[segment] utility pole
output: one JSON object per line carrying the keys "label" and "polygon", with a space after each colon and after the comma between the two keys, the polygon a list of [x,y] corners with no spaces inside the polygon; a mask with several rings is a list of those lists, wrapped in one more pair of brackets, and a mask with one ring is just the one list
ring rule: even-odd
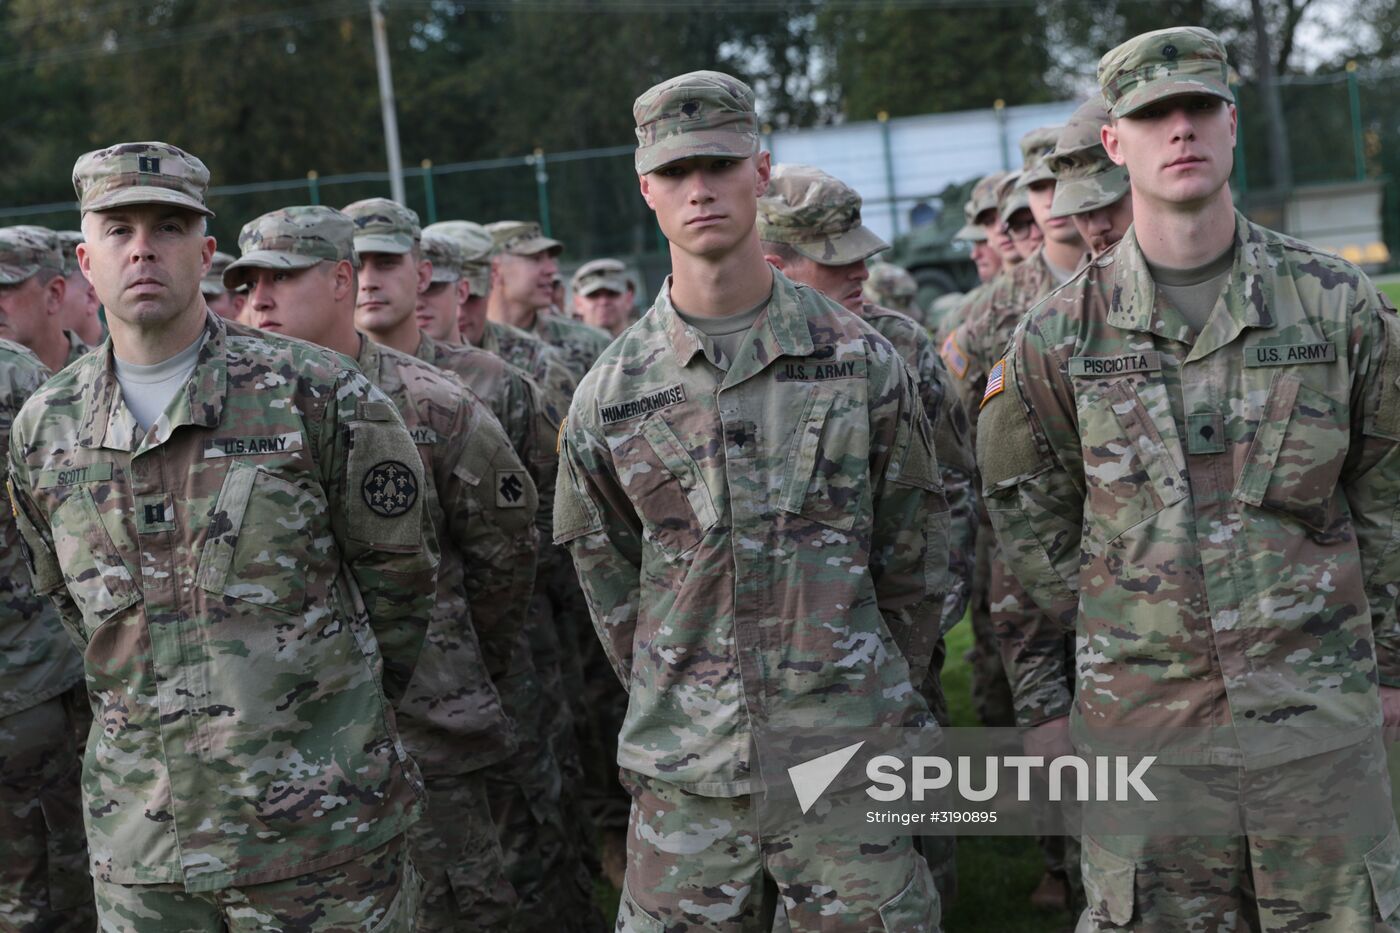
{"label": "utility pole", "polygon": [[1285,123],[1262,0],[1251,0],[1251,12],[1255,43],[1255,71],[1264,105],[1269,145],[1269,159],[1274,191],[1281,198],[1287,198],[1292,186],[1292,166]]}
{"label": "utility pole", "polygon": [[370,0],[371,20],[383,125],[392,199],[401,204],[405,203],[405,190],[396,114],[396,109],[390,64],[385,22],[381,6],[382,0]]}

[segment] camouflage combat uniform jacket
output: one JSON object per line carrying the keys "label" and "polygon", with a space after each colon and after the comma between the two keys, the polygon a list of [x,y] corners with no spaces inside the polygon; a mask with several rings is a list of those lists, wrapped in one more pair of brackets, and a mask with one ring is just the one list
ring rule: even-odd
{"label": "camouflage combat uniform jacket", "polygon": [[108,342],[35,392],[15,422],[10,451],[11,487],[38,591],[52,597],[84,656],[87,684],[97,721],[88,745],[82,785],[94,876],[122,884],[178,883],[195,892],[291,877],[354,858],[403,833],[416,815],[422,784],[395,731],[390,705],[404,694],[426,631],[435,587],[436,541],[422,505],[423,467],[393,404],[340,357],[302,343],[259,333],[210,315],[192,377],[144,436],[121,397]]}
{"label": "camouflage combat uniform jacket", "polygon": [[440,546],[437,593],[426,639],[405,698],[397,705],[401,736],[425,777],[473,772],[505,759],[518,748],[515,725],[506,713],[495,683],[511,676],[519,664],[525,612],[534,580],[537,539],[533,518],[538,505],[534,486],[499,425],[483,403],[446,374],[412,357],[363,338],[356,364],[398,406],[422,459],[427,481],[422,495]]}
{"label": "camouflage combat uniform jacket", "polygon": [[570,547],[599,636],[630,696],[617,757],[621,766],[707,796],[738,796],[758,789],[750,744],[757,726],[792,732],[834,722],[850,727],[933,723],[917,690],[939,634],[938,618],[947,585],[947,509],[929,430],[913,377],[892,346],[855,316],[813,290],[775,273],[772,296],[727,372],[715,365],[718,355],[710,340],[682,321],[669,301],[669,281],[650,311],[610,346],[578,388],[564,429],[554,535]]}
{"label": "camouflage combat uniform jacket", "polygon": [[962,619],[970,601],[977,535],[979,490],[975,481],[975,466],[967,415],[962,403],[949,384],[949,377],[928,333],[920,324],[906,314],[866,302],[859,315],[891,343],[910,368],[917,382],[924,410],[932,426],[934,443],[950,515],[949,558],[949,587],[942,614],[942,629],[945,633]]}
{"label": "camouflage combat uniform jacket", "polygon": [[[1071,719],[1077,742],[1091,748],[1094,728],[1136,728],[1183,737],[1158,757],[1171,764],[1242,764],[1253,769],[1337,749],[1369,736],[1381,721],[1376,682],[1400,686],[1400,638],[1395,611],[1400,572],[1396,504],[1400,491],[1400,323],[1355,266],[1258,226],[1237,215],[1234,267],[1224,291],[1199,337],[1156,288],[1132,231],[1029,316],[1015,335],[1001,391],[988,387],[979,452],[987,503],[1007,562],[1057,626],[1077,616],[1077,699]],[[1031,641],[1044,652],[1020,663],[1040,669],[1046,715],[1064,714],[1072,703],[1062,675],[1064,640],[1055,630]]]}
{"label": "camouflage combat uniform jacket", "polygon": [[506,362],[529,375],[545,392],[547,397],[557,408],[552,420],[558,425],[577,386],[577,379],[565,364],[560,350],[535,335],[505,324],[487,320],[479,348],[497,355]]}
{"label": "camouflage combat uniform jacket", "polygon": [[[50,602],[35,593],[28,568],[24,565],[12,512],[7,508],[0,517],[0,577],[4,582],[0,598],[0,718],[30,708],[68,690],[83,678],[82,658],[74,648]],[[32,352],[17,343],[0,339],[0,449],[8,447],[11,426],[23,403],[49,378],[49,372]]]}
{"label": "camouflage combat uniform jacket", "polygon": [[565,316],[553,310],[545,311],[538,311],[533,327],[529,331],[560,352],[564,364],[572,375],[575,384],[579,383],[613,339],[608,332]]}

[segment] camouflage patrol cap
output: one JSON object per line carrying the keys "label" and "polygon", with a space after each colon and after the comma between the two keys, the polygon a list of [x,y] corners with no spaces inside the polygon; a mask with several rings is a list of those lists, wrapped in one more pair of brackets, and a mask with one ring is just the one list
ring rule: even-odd
{"label": "camouflage patrol cap", "polygon": [[1008,174],[1004,172],[996,172],[983,177],[974,186],[968,200],[964,206],[965,225],[955,234],[955,239],[979,242],[988,238],[978,218],[987,211],[995,212],[997,208],[996,190],[998,185]]}
{"label": "camouflage patrol cap", "polygon": [[1023,158],[1023,164],[1021,184],[1028,186],[1043,181],[1054,181],[1054,176],[1045,159],[1054,150],[1063,126],[1035,128],[1023,136],[1020,142]]}
{"label": "camouflage patrol cap", "polygon": [[550,251],[554,256],[563,250],[562,242],[544,236],[538,223],[508,220],[504,220],[486,224],[485,229],[492,236],[495,254],[502,253],[521,256],[533,256],[541,252]]}
{"label": "camouflage patrol cap", "polygon": [[1057,184],[1050,212],[1050,218],[1066,217],[1110,206],[1128,194],[1130,186],[1126,168],[1115,164],[1101,150],[1082,150],[1074,155],[1055,159]]}
{"label": "camouflage patrol cap", "polygon": [[79,271],[79,265],[76,253],[76,247],[85,241],[85,235],[80,231],[56,231],[54,235],[56,239],[64,260],[64,275],[70,277]]}
{"label": "camouflage patrol cap", "polygon": [[431,283],[448,283],[460,281],[462,277],[463,254],[461,248],[455,239],[441,234],[424,232],[421,239],[423,256],[431,265]]}
{"label": "camouflage patrol cap", "polygon": [[1057,172],[1057,162],[1061,159],[1083,153],[1092,156],[1103,151],[1100,129],[1108,124],[1110,118],[1106,104],[1100,94],[1095,94],[1077,108],[1061,131],[1050,157],[1050,169]]}
{"label": "camouflage patrol cap", "polygon": [[868,277],[863,286],[863,291],[868,300],[876,304],[898,309],[906,306],[917,297],[918,284],[911,274],[901,266],[882,261],[877,261],[870,264]]}
{"label": "camouflage patrol cap", "polygon": [[36,274],[42,269],[49,269],[63,275],[64,265],[62,254],[53,231],[46,228],[27,225],[0,228],[0,284],[7,285],[20,284]]}
{"label": "camouflage patrol cap", "polygon": [[224,294],[227,290],[223,282],[223,273],[235,259],[232,255],[216,250],[211,260],[210,269],[201,280],[200,285],[201,294],[207,297],[217,297]]}
{"label": "camouflage patrol cap", "polygon": [[421,231],[418,215],[412,210],[387,198],[371,198],[355,202],[342,209],[344,213],[354,224],[354,250],[356,254],[371,253],[408,254],[420,243]]}
{"label": "camouflage patrol cap", "polygon": [[1214,33],[1201,27],[1177,27],[1144,33],[1125,42],[1105,54],[1098,63],[1097,76],[1100,88],[1114,118],[1127,116],[1159,100],[1186,94],[1207,94],[1234,104],[1234,97],[1229,87],[1229,66],[1224,45]]}
{"label": "camouflage patrol cap", "polygon": [[806,258],[823,265],[838,266],[860,261],[888,248],[888,244],[863,225],[861,217],[862,197],[846,184],[815,167],[796,164],[774,165],[767,193],[758,202],[758,230],[760,240],[788,245]]}
{"label": "camouflage patrol cap", "polygon": [[608,290],[621,294],[633,287],[627,274],[625,264],[615,259],[603,258],[590,261],[579,267],[571,279],[571,289],[574,294],[587,296],[601,290]]}
{"label": "camouflage patrol cap", "polygon": [[83,154],[74,164],[72,180],[81,213],[109,210],[120,206],[138,204],[165,204],[179,207],[211,217],[215,215],[204,205],[210,175],[202,161],[178,148],[162,142],[135,142],[119,144]]}
{"label": "camouflage patrol cap", "polygon": [[760,143],[754,93],[747,84],[729,75],[713,71],[695,71],[672,78],[651,88],[636,99],[633,109],[638,147],[635,156],[635,169],[640,176],[676,161],[698,156],[745,158],[758,154]]}
{"label": "camouflage patrol cap", "polygon": [[468,281],[472,296],[483,296],[489,291],[490,260],[495,251],[494,241],[490,233],[482,225],[467,221],[453,220],[434,223],[423,229],[424,236],[431,234],[448,237],[455,240],[462,253],[462,275]]}
{"label": "camouflage patrol cap", "polygon": [[1000,220],[1004,223],[1018,210],[1029,208],[1029,194],[1028,187],[1022,183],[1023,173],[1018,172],[1010,174],[1000,182],[997,189],[998,213]]}
{"label": "camouflage patrol cap", "polygon": [[338,262],[344,259],[357,264],[353,240],[355,232],[354,223],[344,213],[328,206],[308,205],[283,208],[265,214],[244,225],[239,236],[240,257],[225,269],[222,279],[226,287],[235,289],[245,282],[251,268],[304,269],[323,261]]}

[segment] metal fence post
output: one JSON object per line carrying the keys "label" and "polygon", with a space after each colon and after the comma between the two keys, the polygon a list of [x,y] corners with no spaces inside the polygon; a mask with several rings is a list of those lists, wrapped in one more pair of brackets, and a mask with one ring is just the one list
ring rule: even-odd
{"label": "metal fence post", "polygon": [[1007,122],[1005,111],[1005,101],[999,98],[994,101],[993,106],[998,128],[999,143],[1002,161],[1002,171],[1007,172],[1012,171],[1012,165],[1010,157],[1009,140]]}
{"label": "metal fence post", "polygon": [[[1245,139],[1243,111],[1237,111],[1237,125],[1236,130],[1237,140],[1235,150],[1235,176],[1237,181],[1238,197],[1242,203],[1248,192],[1248,182],[1246,165],[1244,139]],[[1232,87],[1232,93],[1239,99],[1239,87]]]}
{"label": "metal fence post", "polygon": [[548,178],[544,149],[536,148],[532,157],[534,167],[537,190],[541,230],[546,237],[552,236],[548,187]]}
{"label": "metal fence post", "polygon": [[437,216],[432,168],[434,163],[429,159],[424,159],[420,164],[423,171],[423,178],[427,223],[431,224],[436,222]]}
{"label": "metal fence post", "polygon": [[1346,65],[1346,76],[1348,89],[1356,181],[1364,180],[1366,176],[1366,168],[1361,109],[1359,86],[1357,75],[1357,63],[1353,60],[1349,60]]}
{"label": "metal fence post", "polygon": [[877,115],[881,130],[882,147],[886,179],[887,194],[894,238],[901,234],[899,212],[896,194],[894,167],[889,122],[889,114],[882,109]]}
{"label": "metal fence post", "polygon": [[319,175],[317,171],[313,169],[306,173],[309,203],[312,205],[320,205],[319,184]]}

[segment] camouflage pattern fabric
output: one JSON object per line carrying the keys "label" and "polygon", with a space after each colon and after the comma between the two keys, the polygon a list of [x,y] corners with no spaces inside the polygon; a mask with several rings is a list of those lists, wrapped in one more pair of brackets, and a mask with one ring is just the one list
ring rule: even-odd
{"label": "camouflage pattern fabric", "polygon": [[69,343],[69,350],[65,362],[65,368],[76,362],[94,349],[86,343],[74,331],[63,331]]}
{"label": "camouflage pattern fabric", "polygon": [[183,884],[187,891],[207,891],[305,874],[354,858],[401,834],[416,815],[422,785],[395,729],[390,704],[403,696],[426,632],[435,587],[436,541],[422,501],[423,473],[413,442],[389,399],[335,354],[233,325],[210,314],[193,375],[147,433],[140,430],[122,400],[109,353],[91,353],[37,390],[15,421],[10,452],[11,493],[38,591],[53,598],[68,633],[83,647],[87,685],[97,717],[82,778],[94,878],[119,884]]}
{"label": "camouflage pattern fabric", "polygon": [[[1088,902],[1079,924],[1079,931],[1132,930],[1213,931],[1229,928],[1266,931],[1356,931],[1392,933],[1400,928],[1400,838],[1393,813],[1376,813],[1375,832],[1328,835],[1252,833],[1246,836],[1108,835],[1083,839],[1082,865]],[[1203,808],[1213,799],[1228,801],[1245,825],[1258,825],[1257,814],[1327,812],[1339,805],[1334,786],[1318,775],[1333,776],[1345,782],[1386,779],[1386,756],[1378,740],[1315,756],[1302,768],[1288,766],[1259,769],[1176,767],[1165,781],[1198,786]]]}
{"label": "camouflage pattern fabric", "polygon": [[1126,168],[1112,163],[1104,154],[1097,157],[1077,155],[1056,160],[1055,178],[1057,182],[1050,214],[1052,218],[1070,216],[1110,206],[1129,194],[1129,180]]}
{"label": "camouflage pattern fabric", "polygon": [[699,795],[650,776],[624,771],[622,780],[633,800],[628,836],[627,879],[614,929],[620,933],[682,933],[696,929],[714,933],[741,933],[781,929],[801,933],[836,930],[889,931],[893,933],[939,933],[942,907],[927,866],[914,850],[911,836],[892,836],[883,840],[850,838],[846,833],[824,832],[820,826],[783,829],[760,825],[749,796],[719,797]]}
{"label": "camouflage pattern fabric", "polygon": [[11,285],[22,283],[43,269],[62,274],[65,268],[62,252],[54,233],[46,228],[31,226],[12,226],[0,228],[0,284]]}
{"label": "camouflage pattern fabric", "polygon": [[571,279],[570,287],[573,294],[587,296],[599,290],[608,290],[621,294],[625,293],[632,285],[624,264],[617,260],[609,258],[600,258],[585,263],[578,268]]}
{"label": "camouflage pattern fabric", "polygon": [[817,168],[799,164],[779,164],[773,168],[768,190],[758,201],[757,229],[761,241],[787,245],[804,257],[820,264],[838,266],[860,261],[889,248],[887,243],[862,224],[861,213],[862,199],[854,189]]}
{"label": "camouflage pattern fabric", "polygon": [[194,933],[217,930],[229,933],[412,933],[423,883],[408,855],[407,843],[400,836],[354,858],[287,879],[212,891],[190,892],[175,884],[125,885],[98,880],[95,891],[103,933],[147,933],[155,928],[165,933]]}
{"label": "camouflage pattern fabric", "polygon": [[416,933],[488,933],[511,930],[519,899],[505,872],[505,860],[490,809],[484,773],[476,772],[438,777],[425,776],[428,798],[425,817],[411,829],[409,839],[413,862],[423,876],[424,884],[416,919]]}
{"label": "camouflage pattern fabric", "polygon": [[1097,70],[1097,81],[1114,118],[1127,116],[1159,100],[1173,96],[1192,94],[1207,94],[1234,104],[1234,96],[1230,89],[1229,66],[1224,45],[1214,33],[1201,27],[1176,27],[1141,34],[1112,49],[1101,58]]}
{"label": "camouflage pattern fabric", "polygon": [[862,306],[861,317],[894,347],[916,378],[923,409],[929,421],[950,517],[949,554],[949,585],[941,615],[941,629],[944,634],[961,620],[968,607],[975,559],[975,539],[980,496],[975,483],[975,462],[967,413],[952,387],[950,378],[928,333],[910,318],[890,309],[867,303]]}
{"label": "camouflage pattern fabric", "polygon": [[[554,520],[555,540],[569,544],[599,637],[631,697],[617,755],[621,766],[707,796],[749,794],[759,780],[750,757],[754,708],[774,730],[801,729],[837,718],[850,727],[903,724],[935,728],[922,697],[904,687],[922,680],[939,635],[938,619],[947,588],[948,516],[938,466],[914,378],[887,340],[824,296],[775,272],[772,298],[726,372],[716,365],[713,346],[679,318],[669,299],[669,281],[650,311],[612,344],[580,386],[561,436],[561,471]],[[869,574],[848,573],[847,563],[870,567]],[[709,658],[702,666],[680,659]]]}
{"label": "camouflage pattern fabric", "polygon": [[577,385],[613,340],[608,332],[552,311],[539,311],[530,332],[559,351],[563,363]]}
{"label": "camouflage pattern fabric", "polygon": [[425,473],[424,500],[440,546],[437,593],[425,641],[407,693],[397,707],[402,738],[425,778],[474,772],[509,757],[517,747],[515,728],[505,712],[494,683],[512,675],[535,573],[537,497],[534,484],[487,406],[445,373],[415,358],[362,338],[357,363],[368,379],[394,401],[417,446]]}
{"label": "camouflage pattern fabric", "polygon": [[[9,545],[0,549],[0,574],[7,582],[0,600],[0,764],[0,839],[6,840],[6,856],[0,860],[0,928],[28,933],[56,930],[91,930],[94,926],[79,786],[82,746],[92,719],[86,703],[82,660],[49,601],[35,593],[18,538],[11,509],[0,514],[0,537]],[[0,450],[9,446],[9,427],[25,402],[50,375],[29,349],[0,339]]]}
{"label": "camouflage pattern fabric", "polygon": [[78,196],[80,212],[105,211],[124,205],[141,204],[164,204],[196,212],[211,217],[215,215],[206,207],[205,200],[210,175],[201,159],[167,143],[153,142],[122,143],[86,153],[75,162],[71,181]]}
{"label": "camouflage pattern fabric", "polygon": [[[1020,663],[1044,670],[1043,716],[1070,713],[1078,747],[1092,748],[1095,727],[1181,728],[1247,722],[1272,726],[1237,731],[1238,745],[1207,733],[1158,752],[1163,763],[1239,762],[1250,769],[1345,747],[1369,736],[1381,719],[1377,683],[1400,686],[1400,632],[1395,613],[1400,553],[1391,546],[1400,463],[1400,324],[1361,271],[1337,258],[1236,217],[1234,267],[1214,312],[1199,335],[1159,294],[1131,227],[1122,241],[1036,309],[1018,329],[1005,368],[1004,390],[987,399],[981,416],[995,426],[978,447],[987,504],[1008,564],[1047,613],[1044,631],[1029,634]],[[1062,682],[1065,631],[1076,631],[1078,690]],[[1309,727],[1306,741],[1287,727]]]}
{"label": "camouflage pattern fabric", "polygon": [[648,174],[669,163],[696,156],[726,156],[745,159],[758,153],[760,144],[754,93],[744,82],[720,72],[696,71],[675,77],[650,88],[635,100],[633,110],[638,146],[635,157],[635,168],[638,175]]}
{"label": "camouflage pattern fabric", "polygon": [[555,424],[561,421],[578,382],[564,362],[562,352],[535,335],[503,323],[487,320],[479,347],[496,355],[509,364],[529,375],[546,392],[546,398],[558,411],[550,413]]}
{"label": "camouflage pattern fabric", "polygon": [[371,198],[354,202],[344,207],[341,212],[352,221],[355,228],[353,236],[354,251],[357,256],[364,253],[408,254],[421,243],[421,230],[417,213],[394,201],[384,198]]}
{"label": "camouflage pattern fabric", "polygon": [[57,695],[0,718],[0,839],[4,839],[4,858],[0,860],[0,929],[13,933],[90,933],[96,926],[81,803],[80,778],[83,749],[92,720],[84,688],[78,684]]}
{"label": "camouflage pattern fabric", "polygon": [[[18,542],[12,509],[4,509],[0,516],[0,539],[10,544],[0,549],[0,577],[7,581],[5,592],[0,595],[0,714],[0,720],[63,693],[83,679],[83,663],[48,599],[36,594]],[[25,402],[51,375],[31,351],[14,342],[0,339],[0,450],[9,447],[9,428]]]}
{"label": "camouflage pattern fabric", "polygon": [[917,302],[918,286],[912,275],[902,267],[884,261],[872,261],[868,267],[869,277],[863,285],[864,296],[870,303],[900,311],[927,327],[927,316]]}
{"label": "camouflage pattern fabric", "polygon": [[506,928],[517,898],[504,873],[504,858],[491,815],[481,770],[514,754],[520,743],[495,686],[527,661],[520,649],[527,603],[534,584],[537,500],[534,485],[495,418],[480,401],[447,374],[415,358],[362,338],[357,365],[398,407],[421,455],[427,484],[423,494],[441,547],[437,595],[428,633],[406,696],[396,708],[403,741],[422,771],[429,794],[426,818],[410,827],[409,839],[414,859],[427,880],[418,915],[418,930],[492,930]]}
{"label": "camouflage pattern fabric", "polygon": [[560,241],[544,236],[539,223],[527,221],[503,220],[485,225],[483,229],[491,236],[493,243],[493,254],[506,254],[522,256],[533,256],[544,251],[556,255],[562,251],[563,245]]}
{"label": "camouflage pattern fabric", "polygon": [[351,244],[358,231],[353,220],[339,211],[320,205],[286,207],[261,215],[243,226],[238,239],[241,255],[225,267],[221,280],[226,287],[234,288],[247,283],[249,270],[258,268],[279,269],[302,269],[314,266],[323,261],[336,262],[347,260],[358,267],[358,259]]}

